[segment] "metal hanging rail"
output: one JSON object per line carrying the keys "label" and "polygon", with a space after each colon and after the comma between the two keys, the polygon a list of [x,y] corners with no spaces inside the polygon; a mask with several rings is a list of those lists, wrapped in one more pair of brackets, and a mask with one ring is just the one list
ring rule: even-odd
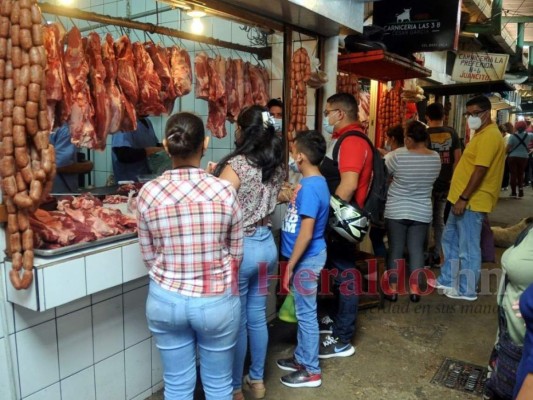
{"label": "metal hanging rail", "polygon": [[155,33],[187,40],[203,43],[213,46],[221,47],[249,53],[254,54],[260,59],[270,59],[272,52],[271,47],[259,47],[257,48],[224,41],[201,35],[197,35],[170,28],[155,25],[151,23],[144,23],[120,17],[114,17],[67,7],[54,5],[49,3],[39,3],[42,12],[55,15],[82,20],[91,21],[107,25],[113,25],[133,29],[145,31],[153,34]]}

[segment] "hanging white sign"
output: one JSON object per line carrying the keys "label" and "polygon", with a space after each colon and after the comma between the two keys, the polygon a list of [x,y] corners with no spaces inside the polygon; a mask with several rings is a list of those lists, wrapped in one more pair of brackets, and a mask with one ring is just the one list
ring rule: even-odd
{"label": "hanging white sign", "polygon": [[459,52],[456,57],[452,74],[452,80],[459,82],[482,82],[499,80],[503,79],[509,58],[509,55],[505,54],[484,53],[464,52]]}

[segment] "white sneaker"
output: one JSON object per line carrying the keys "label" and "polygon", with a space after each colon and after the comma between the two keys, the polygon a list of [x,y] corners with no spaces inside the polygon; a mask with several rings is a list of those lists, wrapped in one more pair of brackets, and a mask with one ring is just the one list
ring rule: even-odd
{"label": "white sneaker", "polygon": [[472,301],[476,301],[477,300],[477,296],[472,297],[460,295],[455,289],[451,288],[452,289],[445,289],[444,291],[444,295],[449,298],[460,300]]}
{"label": "white sneaker", "polygon": [[451,288],[453,287],[446,286],[439,283],[438,280],[434,279],[428,279],[427,282],[428,285],[436,289],[449,290],[453,289]]}

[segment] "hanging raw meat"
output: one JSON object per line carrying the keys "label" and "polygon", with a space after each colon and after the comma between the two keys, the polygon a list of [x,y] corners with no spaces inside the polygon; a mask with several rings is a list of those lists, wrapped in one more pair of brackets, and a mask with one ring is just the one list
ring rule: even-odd
{"label": "hanging raw meat", "polygon": [[174,46],[169,49],[169,60],[171,68],[171,73],[175,89],[178,97],[187,95],[192,90],[192,70],[190,57],[186,49],[180,48]]}
{"label": "hanging raw meat", "polygon": [[149,115],[158,116],[165,112],[165,108],[160,99],[161,81],[154,69],[154,65],[149,55],[141,43],[136,42],[132,45],[133,49],[135,70],[138,79],[139,87],[139,100],[136,106],[137,115],[144,116]]}
{"label": "hanging raw meat", "polygon": [[106,70],[102,61],[102,49],[99,35],[95,32],[90,32],[87,40],[86,55],[89,66],[89,79],[93,105],[95,112],[95,127],[100,149],[105,149],[107,136],[110,128],[111,118],[110,100],[104,82],[106,75]]}
{"label": "hanging raw meat", "polygon": [[254,104],[258,105],[265,106],[269,100],[268,90],[266,86],[265,77],[261,67],[250,65],[249,68],[249,73],[252,90]]}
{"label": "hanging raw meat", "polygon": [[227,59],[226,64],[226,85],[227,107],[227,117],[230,122],[235,122],[239,114],[241,108],[237,91],[237,76],[236,65],[235,60]]}
{"label": "hanging raw meat", "polygon": [[125,107],[126,100],[120,90],[116,83],[117,74],[118,68],[113,46],[113,37],[108,33],[102,45],[102,59],[106,72],[104,83],[110,102],[110,107],[111,117],[109,127],[109,133],[113,133],[119,131],[123,118],[126,118],[131,130],[131,123],[136,120],[135,112],[132,106],[129,110],[134,112],[131,116],[125,113]]}
{"label": "hanging raw meat", "polygon": [[117,61],[118,73],[117,79],[119,86],[132,107],[136,107],[139,96],[139,90],[137,77],[135,68],[134,57],[132,49],[132,44],[127,36],[123,36],[115,42],[115,53]]}
{"label": "hanging raw meat", "polygon": [[85,57],[80,31],[74,26],[68,34],[67,45],[64,57],[64,64],[69,83],[72,89],[72,110],[68,121],[71,134],[71,139],[72,143],[79,147],[99,148],[100,144],[94,128],[94,109],[91,100],[89,86],[87,82],[89,67]]}
{"label": "hanging raw meat", "polygon": [[207,123],[207,127],[216,137],[221,138],[225,137],[227,133],[225,127],[225,123],[227,111],[227,101],[225,83],[226,68],[225,61],[222,57],[218,56],[214,59],[208,59],[209,83],[208,118]]}
{"label": "hanging raw meat", "polygon": [[174,107],[174,103],[177,96],[175,88],[173,84],[170,67],[168,60],[166,49],[151,42],[145,43],[145,49],[148,53],[154,65],[154,69],[158,76],[161,82],[160,98],[162,103],[165,107],[168,114],[171,114]]}
{"label": "hanging raw meat", "polygon": [[244,76],[243,61],[239,59],[235,59],[233,62],[235,75],[234,76],[234,80],[236,89],[237,101],[241,110],[244,105]]}
{"label": "hanging raw meat", "polygon": [[208,57],[205,52],[201,52],[196,55],[195,60],[195,75],[196,79],[195,88],[195,97],[199,99],[209,100],[210,83]]}
{"label": "hanging raw meat", "polygon": [[250,75],[250,68],[251,64],[248,62],[244,63],[243,74],[244,98],[241,104],[242,108],[248,107],[254,104],[254,99],[252,91],[252,87]]}

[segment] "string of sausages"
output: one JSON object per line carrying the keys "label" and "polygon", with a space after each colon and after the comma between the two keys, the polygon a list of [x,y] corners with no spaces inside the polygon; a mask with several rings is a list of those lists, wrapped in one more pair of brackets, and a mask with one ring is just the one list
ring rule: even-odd
{"label": "string of sausages", "polygon": [[307,88],[306,83],[309,79],[311,74],[311,69],[309,56],[306,50],[303,47],[296,50],[293,54],[291,69],[291,102],[290,113],[289,132],[305,130],[307,129],[306,123],[307,113]]}
{"label": "string of sausages", "polygon": [[405,114],[405,104],[401,99],[401,81],[397,81],[393,87],[389,90],[385,88],[380,99],[378,124],[380,132],[384,135],[391,127],[403,123],[403,117]]}
{"label": "string of sausages", "polygon": [[29,288],[33,279],[33,233],[30,227],[28,213],[37,208],[44,194],[49,193],[55,173],[55,154],[53,146],[49,144],[50,126],[47,111],[46,94],[44,82],[44,69],[46,65],[46,55],[43,45],[43,29],[41,12],[35,0],[0,0],[0,160],[0,171],[3,200],[8,212],[7,225],[7,235],[8,255],[12,261],[12,269],[9,274],[12,285],[18,290]]}

